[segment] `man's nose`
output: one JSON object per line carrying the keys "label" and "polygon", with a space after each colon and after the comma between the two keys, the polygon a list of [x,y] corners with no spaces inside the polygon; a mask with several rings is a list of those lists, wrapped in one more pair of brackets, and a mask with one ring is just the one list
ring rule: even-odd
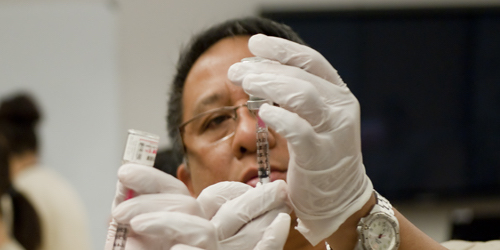
{"label": "man's nose", "polygon": [[[233,153],[237,159],[242,158],[246,154],[254,154],[257,149],[256,143],[257,143],[256,137],[257,138],[256,132],[257,120],[255,116],[246,108],[242,108],[237,111],[238,113],[238,117],[234,137],[232,143],[232,147]],[[272,133],[268,133],[268,139],[269,147],[272,148],[275,144],[275,139]]]}

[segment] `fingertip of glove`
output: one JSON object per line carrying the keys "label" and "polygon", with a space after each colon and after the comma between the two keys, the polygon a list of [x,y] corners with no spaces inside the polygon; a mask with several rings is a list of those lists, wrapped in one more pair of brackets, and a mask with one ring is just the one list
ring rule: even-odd
{"label": "fingertip of glove", "polygon": [[286,185],[287,185],[285,181],[281,179],[278,179],[272,182],[276,184],[274,185],[276,185],[281,189],[286,189]]}
{"label": "fingertip of glove", "polygon": [[135,228],[134,229],[134,231],[139,231],[143,230],[142,223],[143,222],[146,220],[147,222],[147,219],[143,218],[146,216],[143,214],[139,215],[138,215],[131,219],[130,222],[131,227]]}
{"label": "fingertip of glove", "polygon": [[279,119],[283,117],[281,110],[278,110],[281,108],[265,103],[260,107],[259,111],[259,115],[267,125],[278,133],[281,133],[282,129],[279,125],[283,123],[284,122]]}
{"label": "fingertip of glove", "polygon": [[259,53],[258,52],[259,47],[261,47],[263,42],[266,40],[267,36],[263,34],[258,34],[251,36],[248,42],[248,46],[250,51],[254,54],[258,56],[260,55],[255,54],[255,52]]}
{"label": "fingertip of glove", "polygon": [[291,223],[291,217],[288,213],[284,213],[282,212],[277,215],[276,220],[281,221],[284,223],[287,223],[288,221],[288,224]]}
{"label": "fingertip of glove", "polygon": [[130,220],[130,225],[133,230],[138,233],[143,233],[147,231],[148,229],[154,225],[154,224],[148,222],[150,222],[158,220],[158,217],[155,212],[151,213],[141,214],[136,216]]}
{"label": "fingertip of glove", "polygon": [[276,197],[274,197],[278,200],[285,201],[285,203],[288,199],[287,183],[283,180],[276,180],[269,184],[263,185],[262,184],[262,188],[270,188],[276,191],[274,192],[265,192],[268,193],[275,193]]}
{"label": "fingertip of glove", "polygon": [[114,221],[117,221],[115,222],[120,223],[124,221],[124,217],[125,217],[120,205],[119,204],[116,208],[111,211],[111,215]]}
{"label": "fingertip of glove", "polygon": [[278,182],[278,188],[279,190],[277,194],[277,198],[281,200],[282,200],[289,210],[286,212],[292,212],[293,208],[293,206],[289,198],[288,192],[288,188],[287,183],[283,180],[277,180],[274,182]]}
{"label": "fingertip of glove", "polygon": [[273,106],[269,105],[271,104],[265,103],[264,104],[263,103],[259,109],[259,114],[260,116],[265,115],[266,115],[270,112],[271,112]]}
{"label": "fingertip of glove", "polygon": [[165,174],[161,171],[155,168],[143,165],[131,163],[129,163],[121,166],[118,172],[118,179],[121,181],[130,180],[140,178],[148,178],[153,176],[159,178],[170,178],[168,174]]}
{"label": "fingertip of glove", "polygon": [[249,43],[249,46],[254,43],[258,43],[264,40],[267,36],[263,34],[256,34],[252,36],[251,36],[248,43]]}
{"label": "fingertip of glove", "polygon": [[242,80],[240,76],[240,63],[236,63],[232,65],[231,65],[229,69],[228,70],[227,76],[229,80],[233,82],[235,85],[240,86],[241,86],[242,82]]}
{"label": "fingertip of glove", "polygon": [[133,164],[129,163],[121,166],[118,171],[118,178],[121,179],[134,173],[139,168],[144,167],[136,164]]}

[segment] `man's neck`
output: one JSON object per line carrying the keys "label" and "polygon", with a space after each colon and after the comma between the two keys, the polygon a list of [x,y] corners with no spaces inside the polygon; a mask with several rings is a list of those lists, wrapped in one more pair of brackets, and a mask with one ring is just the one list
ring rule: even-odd
{"label": "man's neck", "polygon": [[9,163],[10,163],[10,175],[12,180],[14,180],[20,173],[26,169],[31,167],[37,164],[38,160],[38,155],[34,152],[27,152],[20,155],[12,156]]}

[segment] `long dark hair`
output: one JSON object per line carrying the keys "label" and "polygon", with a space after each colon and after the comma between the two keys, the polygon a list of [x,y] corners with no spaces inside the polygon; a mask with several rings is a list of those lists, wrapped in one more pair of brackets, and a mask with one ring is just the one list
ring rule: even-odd
{"label": "long dark hair", "polygon": [[[34,137],[34,125],[39,118],[38,112],[32,102],[26,103],[30,99],[24,96],[21,98],[16,98],[4,101],[0,107],[0,197],[7,193],[11,197],[13,209],[13,216],[12,233],[15,239],[27,250],[35,250],[39,248],[41,244],[41,226],[39,218],[34,208],[26,198],[13,187],[10,177],[9,159],[13,154],[22,153],[28,150],[32,150],[36,151],[36,136]],[[25,138],[22,143],[18,141],[11,143],[14,138],[20,139]],[[6,216],[5,212],[0,209],[0,215]],[[28,130],[27,134],[22,135],[22,130]],[[36,112],[31,109],[34,107]],[[17,110],[22,112],[13,112]],[[33,131],[32,135],[30,131]]]}

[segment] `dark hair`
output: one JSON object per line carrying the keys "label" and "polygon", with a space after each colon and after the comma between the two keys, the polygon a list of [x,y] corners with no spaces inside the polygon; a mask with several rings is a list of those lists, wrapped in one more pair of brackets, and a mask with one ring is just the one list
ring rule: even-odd
{"label": "dark hair", "polygon": [[175,157],[172,160],[176,161],[176,166],[180,163],[183,155],[182,144],[177,128],[182,123],[182,99],[184,84],[189,72],[196,61],[206,50],[219,41],[224,38],[242,35],[254,35],[259,33],[271,36],[279,37],[302,44],[305,44],[301,38],[289,27],[287,26],[262,17],[246,17],[248,18],[235,19],[227,21],[212,27],[194,36],[191,40],[187,47],[185,47],[181,53],[177,63],[177,71],[172,84],[168,105],[167,126],[169,136],[171,140]]}
{"label": "dark hair", "polygon": [[[10,154],[7,143],[4,137],[0,137],[0,197],[6,194],[10,194],[12,201],[13,221],[12,230],[14,238],[27,250],[33,250],[38,249],[41,243],[41,226],[38,215],[33,207],[25,197],[20,193],[16,191],[12,185],[10,178],[9,159]],[[0,206],[0,214],[3,216],[7,215],[2,211]]]}
{"label": "dark hair", "polygon": [[178,165],[175,160],[171,160],[176,158],[172,149],[161,149],[163,150],[159,150],[156,156],[155,161],[153,167],[171,175],[175,177],[176,177],[177,173],[176,172]]}
{"label": "dark hair", "polygon": [[20,93],[11,96],[11,97],[4,99],[0,105],[0,132],[6,139],[11,153],[15,155],[31,151],[38,152],[38,142],[35,129],[41,117],[40,113],[35,102],[32,97],[25,93]]}

